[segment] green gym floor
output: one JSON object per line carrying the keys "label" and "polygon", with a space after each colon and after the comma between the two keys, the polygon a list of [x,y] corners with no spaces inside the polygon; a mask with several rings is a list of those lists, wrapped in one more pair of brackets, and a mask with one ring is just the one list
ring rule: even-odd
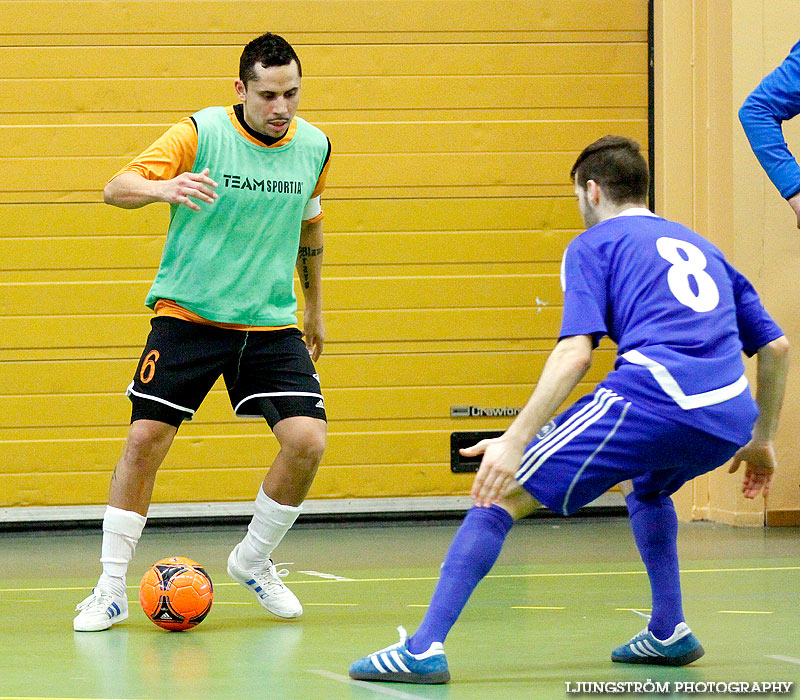
{"label": "green gym floor", "polygon": [[[458,523],[453,521],[379,526],[305,526],[292,529],[276,554],[291,572],[286,581],[305,605],[304,618],[290,623],[271,618],[225,572],[226,556],[245,528],[147,529],[138,548],[129,579],[130,619],[105,632],[73,633],[73,606],[85,596],[99,573],[100,532],[0,534],[0,700],[194,698],[206,700],[249,698],[285,700],[388,700],[393,699],[507,700],[569,697],[566,685],[590,681],[725,682],[800,681],[800,532],[799,528],[739,529],[707,523],[681,524],[679,540],[685,608],[688,621],[706,649],[706,656],[686,668],[612,665],[609,650],[642,629],[645,621],[631,610],[649,608],[649,587],[624,517],[561,519],[540,518],[520,523],[511,532],[497,565],[478,589],[445,644],[453,680],[446,687],[349,681],[346,670],[352,660],[396,641],[398,624],[413,632],[423,616],[445,552]],[[215,605],[204,623],[187,633],[164,632],[147,620],[138,605],[138,578],[153,561],[172,555],[188,556],[202,563],[215,581]]]}

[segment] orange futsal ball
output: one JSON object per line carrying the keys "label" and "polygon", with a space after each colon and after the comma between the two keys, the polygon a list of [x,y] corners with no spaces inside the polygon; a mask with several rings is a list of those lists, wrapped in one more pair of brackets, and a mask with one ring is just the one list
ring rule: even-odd
{"label": "orange futsal ball", "polygon": [[188,558],[175,556],[160,560],[145,572],[140,584],[139,598],[142,608],[149,619],[155,624],[165,629],[174,631],[190,629],[204,620],[211,608],[213,597],[213,584],[205,570],[196,562]]}

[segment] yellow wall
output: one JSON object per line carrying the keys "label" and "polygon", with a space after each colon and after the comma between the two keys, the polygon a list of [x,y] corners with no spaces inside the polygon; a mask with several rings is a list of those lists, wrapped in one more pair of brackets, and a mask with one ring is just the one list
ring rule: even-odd
{"label": "yellow wall", "polygon": [[[558,267],[563,246],[581,227],[568,182],[568,170],[581,147],[607,132],[627,134],[647,144],[647,6],[643,0],[576,1],[382,0],[160,1],[114,2],[0,0],[0,413],[0,506],[103,503],[129,418],[129,404],[124,395],[149,326],[143,297],[157,266],[167,222],[166,206],[124,212],[99,203],[105,179],[177,119],[207,105],[233,102],[232,86],[242,44],[264,30],[279,32],[295,45],[304,65],[302,116],[323,128],[332,140],[334,156],[324,205],[326,213],[325,293],[328,343],[319,365],[330,419],[330,446],[311,494],[312,498],[465,494],[472,479],[449,471],[449,434],[455,430],[504,428],[509,420],[448,418],[450,405],[519,406],[524,402],[557,333],[560,310]],[[264,422],[237,422],[219,385],[190,424],[183,426],[156,485],[155,502],[250,500],[276,448]],[[608,369],[611,352],[605,348],[582,392]]]}
{"label": "yellow wall", "polygon": [[[800,277],[797,231],[793,214],[758,166],[735,115],[740,105],[762,77],[780,63],[797,40],[797,2],[793,0],[735,0],[731,3],[712,0],[655,0],[655,90],[656,200],[658,213],[694,228],[719,245],[734,265],[754,283],[768,309],[781,325],[791,342],[797,343],[800,318],[794,290]],[[729,476],[723,468],[686,486],[676,499],[683,518],[704,518],[742,525],[800,524],[800,463],[796,457],[797,415],[800,410],[799,375],[796,362],[791,374],[780,430],[776,443],[780,467],[769,501],[744,499],[740,492],[740,475]],[[785,133],[796,154],[800,148],[800,122],[786,124]],[[754,381],[754,361],[750,362],[749,377]]]}

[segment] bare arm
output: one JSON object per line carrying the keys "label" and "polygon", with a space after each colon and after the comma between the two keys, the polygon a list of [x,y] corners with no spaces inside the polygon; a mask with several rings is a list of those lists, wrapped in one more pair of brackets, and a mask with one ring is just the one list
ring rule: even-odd
{"label": "bare arm", "polygon": [[300,241],[296,266],[304,299],[304,316],[303,331],[306,345],[313,360],[316,361],[322,353],[325,334],[322,312],[322,269],[323,235],[322,220],[302,223]]}
{"label": "bare arm", "polygon": [[536,387],[526,405],[505,433],[499,438],[484,440],[469,448],[460,450],[464,456],[484,455],[470,493],[477,506],[488,506],[503,496],[513,481],[514,475],[519,468],[526,446],[572,391],[591,365],[592,337],[587,335],[565,337],[558,343],[548,358]]}
{"label": "bare arm", "polygon": [[761,491],[766,498],[769,492],[774,471],[777,465],[773,443],[784,395],[789,362],[789,342],[782,336],[757,350],[757,376],[756,399],[759,411],[750,442],[738,450],[729,469],[729,473],[735,472],[744,461],[746,465],[742,488],[745,497],[752,499]]}
{"label": "bare arm", "polygon": [[797,222],[797,228],[800,229],[800,192],[787,200],[795,214]]}
{"label": "bare arm", "polygon": [[134,172],[124,172],[107,183],[103,193],[105,203],[122,208],[129,209],[139,208],[151,203],[160,202],[183,205],[198,212],[201,208],[193,199],[211,203],[218,197],[214,190],[218,184],[209,177],[209,169],[205,168],[201,173],[184,172],[174,178],[163,180],[150,180]]}

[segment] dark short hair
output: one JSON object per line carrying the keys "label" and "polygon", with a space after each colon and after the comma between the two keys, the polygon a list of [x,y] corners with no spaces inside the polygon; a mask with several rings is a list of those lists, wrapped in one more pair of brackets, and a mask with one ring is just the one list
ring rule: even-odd
{"label": "dark short hair", "polygon": [[291,45],[280,36],[270,33],[266,33],[249,42],[244,48],[240,58],[239,71],[239,78],[246,86],[249,81],[256,78],[255,64],[259,63],[265,68],[288,65],[293,61],[297,62],[298,74],[302,76],[302,71],[300,61]]}
{"label": "dark short hair", "polygon": [[570,172],[570,178],[584,190],[589,179],[595,181],[602,189],[611,202],[618,204],[630,202],[644,202],[647,196],[649,181],[649,172],[647,164],[642,155],[638,143],[626,137],[611,135],[607,135],[587,146],[578,157]]}

